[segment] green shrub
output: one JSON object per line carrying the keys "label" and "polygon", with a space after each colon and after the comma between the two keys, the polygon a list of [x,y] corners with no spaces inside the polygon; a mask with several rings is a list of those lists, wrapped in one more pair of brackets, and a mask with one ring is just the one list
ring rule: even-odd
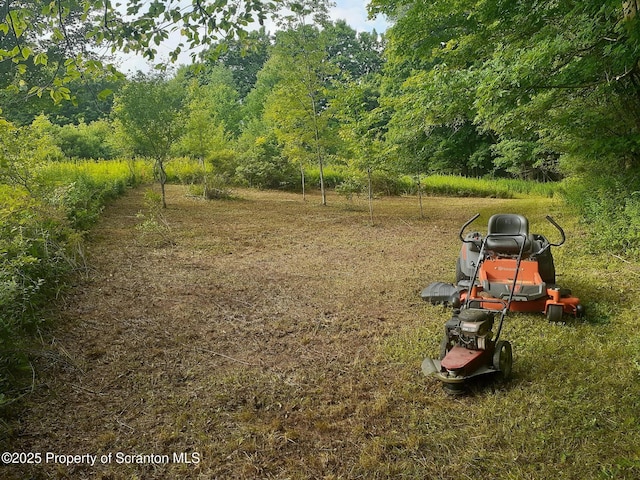
{"label": "green shrub", "polygon": [[28,318],[25,314],[29,313],[53,292],[59,288],[61,280],[74,264],[74,260],[67,251],[66,245],[75,237],[75,233],[54,209],[47,208],[26,196],[21,198],[14,197],[10,203],[5,203],[0,212],[0,274],[1,284],[0,303],[5,322],[7,318],[18,319]]}
{"label": "green shrub", "polygon": [[393,173],[382,171],[374,171],[372,174],[372,186],[373,192],[389,196],[393,196],[405,194],[410,188],[410,182],[407,182],[407,178]]}
{"label": "green shrub", "polygon": [[339,195],[344,196],[347,200],[352,201],[354,195],[358,195],[362,193],[365,189],[365,187],[362,183],[359,178],[355,177],[349,177],[336,186],[335,190]]}
{"label": "green shrub", "polygon": [[237,180],[241,183],[250,187],[279,189],[284,188],[289,189],[293,189],[298,181],[298,171],[292,164],[282,157],[274,156],[269,157],[265,156],[252,160],[243,159],[238,166],[235,172]]}
{"label": "green shrub", "polygon": [[635,256],[640,254],[640,182],[636,176],[630,173],[624,176],[575,177],[569,181],[565,181],[561,192],[566,200],[580,215],[591,237],[589,244],[594,251],[607,251],[618,254]]}
{"label": "green shrub", "polygon": [[58,294],[68,276],[77,264],[74,249],[78,236],[69,226],[65,218],[55,209],[38,201],[20,191],[0,186],[0,195],[3,200],[0,210],[0,393],[0,406],[20,393],[16,389],[21,370],[29,370],[24,345],[35,332],[40,323],[39,310]]}
{"label": "green shrub", "polygon": [[201,197],[211,200],[221,200],[234,198],[229,187],[229,182],[227,178],[221,175],[208,174],[206,177],[206,192],[205,189],[205,183],[195,184],[189,186],[189,193],[194,196]]}
{"label": "green shrub", "polygon": [[115,148],[110,144],[109,140],[112,135],[113,128],[106,120],[100,120],[87,125],[83,123],[78,125],[68,124],[58,128],[56,133],[55,142],[57,146],[61,149],[65,156],[69,158],[88,159],[112,159],[115,155]]}

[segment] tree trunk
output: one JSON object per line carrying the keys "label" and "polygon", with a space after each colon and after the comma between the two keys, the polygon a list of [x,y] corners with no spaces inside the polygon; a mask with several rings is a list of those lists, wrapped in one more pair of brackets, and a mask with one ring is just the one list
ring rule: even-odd
{"label": "tree trunk", "polygon": [[424,218],[423,204],[422,193],[421,182],[421,178],[420,174],[418,174],[417,179],[417,184],[419,201],[420,213],[420,218]]}
{"label": "tree trunk", "polygon": [[203,198],[206,200],[208,197],[208,184],[207,180],[206,163],[204,157],[200,157],[200,160],[203,171]]}
{"label": "tree trunk", "polygon": [[306,196],[305,179],[305,175],[303,163],[302,162],[300,163],[301,179],[302,195],[303,201],[306,201]]}
{"label": "tree trunk", "polygon": [[315,99],[311,95],[311,100],[313,119],[315,142],[316,155],[319,167],[320,183],[321,189],[322,203],[323,207],[327,205],[324,177],[323,166],[323,162],[321,150],[320,145],[320,136],[318,122],[318,114],[317,107]]}
{"label": "tree trunk", "polygon": [[319,167],[320,181],[321,189],[322,205],[325,206],[327,205],[325,186],[323,168],[323,162],[321,157],[319,154]]}
{"label": "tree trunk", "polygon": [[167,209],[166,199],[165,186],[167,179],[166,172],[164,168],[164,160],[158,160],[159,179],[161,188],[162,204],[162,208]]}
{"label": "tree trunk", "polygon": [[367,168],[368,184],[368,189],[369,205],[370,221],[372,226],[374,225],[373,212],[373,198],[372,179],[372,175],[371,168]]}

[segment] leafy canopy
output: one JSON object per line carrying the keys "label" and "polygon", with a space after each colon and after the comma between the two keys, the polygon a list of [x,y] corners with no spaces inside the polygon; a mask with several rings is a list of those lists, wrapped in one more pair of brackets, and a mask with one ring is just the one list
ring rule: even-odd
{"label": "leafy canopy", "polygon": [[[54,101],[72,100],[72,93],[66,85],[76,79],[107,73],[115,77],[120,75],[113,64],[103,61],[105,55],[119,52],[140,54],[146,59],[153,61],[158,53],[158,47],[173,34],[178,34],[181,40],[169,53],[170,60],[175,61],[183,50],[209,45],[214,45],[219,54],[227,45],[220,39],[247,39],[250,24],[256,22],[262,26],[268,16],[276,17],[283,0],[243,0],[231,2],[224,0],[127,0],[122,3],[109,0],[25,0],[4,2],[0,9],[0,87],[40,96],[47,91]],[[32,72],[47,72],[47,82]],[[299,3],[286,1],[288,8],[296,10]]]}
{"label": "leafy canopy", "polygon": [[428,132],[435,128],[448,128],[453,132],[462,125],[473,124],[480,134],[495,139],[491,151],[497,167],[509,171],[543,170],[558,160],[565,168],[576,169],[576,163],[601,162],[604,157],[611,160],[611,167],[640,166],[640,27],[637,1],[626,0],[546,2],[534,2],[519,0],[371,0],[372,13],[385,13],[396,20],[388,34],[390,70],[405,82],[398,96],[406,95],[416,107],[404,115],[413,118]]}

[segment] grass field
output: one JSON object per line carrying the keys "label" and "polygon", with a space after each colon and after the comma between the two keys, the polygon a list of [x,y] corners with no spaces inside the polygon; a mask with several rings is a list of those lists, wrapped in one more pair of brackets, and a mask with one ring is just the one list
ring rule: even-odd
{"label": "grass field", "polygon": [[[155,479],[171,478],[350,479],[402,478],[449,479],[640,479],[640,340],[636,328],[639,309],[638,266],[612,256],[586,256],[583,229],[556,198],[516,199],[464,199],[432,197],[425,199],[426,218],[420,219],[416,197],[381,198],[375,201],[375,226],[370,225],[367,205],[330,196],[327,208],[312,196],[306,203],[296,194],[240,190],[234,200],[208,202],[185,196],[186,187],[168,186],[168,210],[158,219],[146,210],[143,189],[132,190],[107,208],[91,235],[88,251],[92,270],[61,302],[43,339],[34,388],[11,425],[12,435],[4,451],[42,453],[42,464],[2,466],[2,478],[44,478]],[[587,320],[552,326],[540,315],[511,315],[502,333],[514,346],[514,378],[507,383],[489,382],[474,384],[468,397],[450,398],[435,379],[422,377],[419,366],[424,356],[435,356],[448,310],[422,302],[418,293],[428,282],[453,280],[459,226],[480,211],[479,230],[493,212],[515,212],[527,215],[534,231],[556,237],[543,218],[548,213],[567,229],[568,243],[554,252],[559,282],[585,301]],[[46,462],[46,452],[62,455],[97,455],[96,464]]]}

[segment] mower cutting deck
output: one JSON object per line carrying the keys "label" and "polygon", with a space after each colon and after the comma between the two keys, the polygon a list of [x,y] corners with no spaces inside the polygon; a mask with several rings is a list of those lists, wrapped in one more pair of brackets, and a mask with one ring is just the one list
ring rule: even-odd
{"label": "mower cutting deck", "polygon": [[[425,359],[421,367],[425,375],[436,374],[450,393],[463,393],[466,380],[480,375],[500,373],[505,379],[510,377],[512,366],[512,348],[510,343],[499,338],[507,311],[544,312],[550,321],[559,321],[565,313],[580,317],[584,313],[578,298],[571,296],[571,292],[555,285],[555,270],[550,246],[561,246],[565,240],[564,230],[548,215],[546,219],[557,228],[561,235],[562,241],[555,245],[541,235],[530,235],[528,231],[528,220],[521,215],[503,214],[494,215],[489,219],[487,235],[483,237],[478,231],[463,236],[465,228],[478,218],[478,214],[464,224],[458,235],[463,243],[456,267],[456,284],[434,283],[424,289],[421,296],[432,303],[451,304],[454,308],[452,317],[445,325],[445,332],[441,345],[439,359]],[[495,336],[493,330],[496,315],[499,315]]]}

